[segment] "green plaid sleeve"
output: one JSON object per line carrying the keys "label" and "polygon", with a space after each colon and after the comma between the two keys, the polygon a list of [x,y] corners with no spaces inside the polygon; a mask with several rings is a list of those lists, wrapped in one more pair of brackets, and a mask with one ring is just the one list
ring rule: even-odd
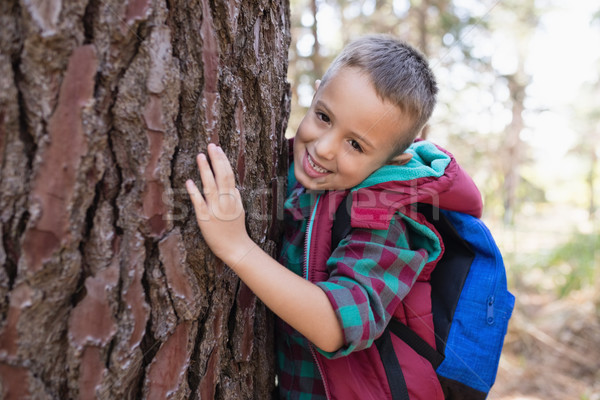
{"label": "green plaid sleeve", "polygon": [[319,350],[325,357],[336,358],[370,347],[375,339],[380,336],[387,325],[396,308],[409,291],[428,260],[428,251],[422,248],[412,249],[409,243],[406,225],[401,216],[396,215],[387,230],[353,229],[334,251],[327,263],[330,274],[329,280],[316,284],[325,291],[333,307],[342,326],[346,344],[336,352],[330,353]]}

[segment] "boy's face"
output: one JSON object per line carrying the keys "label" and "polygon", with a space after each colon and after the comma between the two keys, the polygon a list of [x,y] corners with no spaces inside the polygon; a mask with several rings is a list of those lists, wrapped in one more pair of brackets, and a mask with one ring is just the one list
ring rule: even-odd
{"label": "boy's face", "polygon": [[318,89],[313,99],[311,106],[298,128],[294,142],[294,170],[296,178],[308,190],[340,190],[354,187],[376,170],[386,164],[403,164],[410,160],[411,154],[402,154],[389,160],[397,142],[405,135],[413,120],[405,116],[398,107],[379,98],[367,75],[354,68],[342,68]]}

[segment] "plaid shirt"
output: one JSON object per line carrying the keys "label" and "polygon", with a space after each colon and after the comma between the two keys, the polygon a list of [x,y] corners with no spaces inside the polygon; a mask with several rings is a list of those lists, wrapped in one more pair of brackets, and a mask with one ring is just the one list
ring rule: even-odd
{"label": "plaid shirt", "polygon": [[[326,357],[335,358],[368,348],[386,327],[394,311],[413,285],[428,259],[428,252],[422,249],[412,250],[408,238],[410,229],[400,214],[396,214],[386,230],[353,229],[333,252],[326,265],[330,275],[326,281],[316,283],[327,295],[343,328],[345,345],[336,352],[328,353],[315,348],[303,336],[281,320],[277,324],[277,354],[278,374],[281,398],[289,399],[326,399],[325,390],[313,352],[318,351]],[[285,204],[285,220],[286,228],[280,261],[296,274],[303,276],[305,239],[307,226],[317,195],[300,188],[293,191]]]}

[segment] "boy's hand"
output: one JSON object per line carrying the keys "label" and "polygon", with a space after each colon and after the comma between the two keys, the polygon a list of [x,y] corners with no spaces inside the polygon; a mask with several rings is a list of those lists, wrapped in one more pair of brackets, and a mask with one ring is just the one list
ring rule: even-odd
{"label": "boy's hand", "polygon": [[211,143],[208,147],[208,152],[212,165],[212,171],[205,155],[199,154],[197,160],[203,187],[202,194],[191,180],[186,181],[186,187],[194,206],[198,224],[206,242],[216,256],[223,260],[258,297],[278,316],[295,328],[317,346],[326,351],[334,351],[340,348],[344,342],[343,331],[330,302],[324,291],[314,284],[281,265],[251,240],[245,228],[245,215],[239,191],[235,188],[235,178],[230,164],[222,150]]}
{"label": "boy's hand", "polygon": [[227,263],[236,262],[251,248],[251,242],[245,227],[245,215],[239,191],[235,186],[235,178],[229,161],[221,148],[213,144],[209,144],[208,152],[212,165],[212,171],[205,154],[200,154],[196,157],[202,182],[203,192],[202,194],[192,180],[186,180],[186,188],[194,206],[197,222],[206,242],[215,255]]}

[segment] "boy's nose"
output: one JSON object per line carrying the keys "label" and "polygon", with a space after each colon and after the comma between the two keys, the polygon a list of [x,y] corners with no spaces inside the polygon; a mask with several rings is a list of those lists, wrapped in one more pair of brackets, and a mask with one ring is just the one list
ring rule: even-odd
{"label": "boy's nose", "polygon": [[327,160],[331,160],[335,155],[338,149],[338,145],[336,142],[334,135],[330,134],[325,134],[318,138],[315,144],[315,149],[316,155],[323,159]]}

